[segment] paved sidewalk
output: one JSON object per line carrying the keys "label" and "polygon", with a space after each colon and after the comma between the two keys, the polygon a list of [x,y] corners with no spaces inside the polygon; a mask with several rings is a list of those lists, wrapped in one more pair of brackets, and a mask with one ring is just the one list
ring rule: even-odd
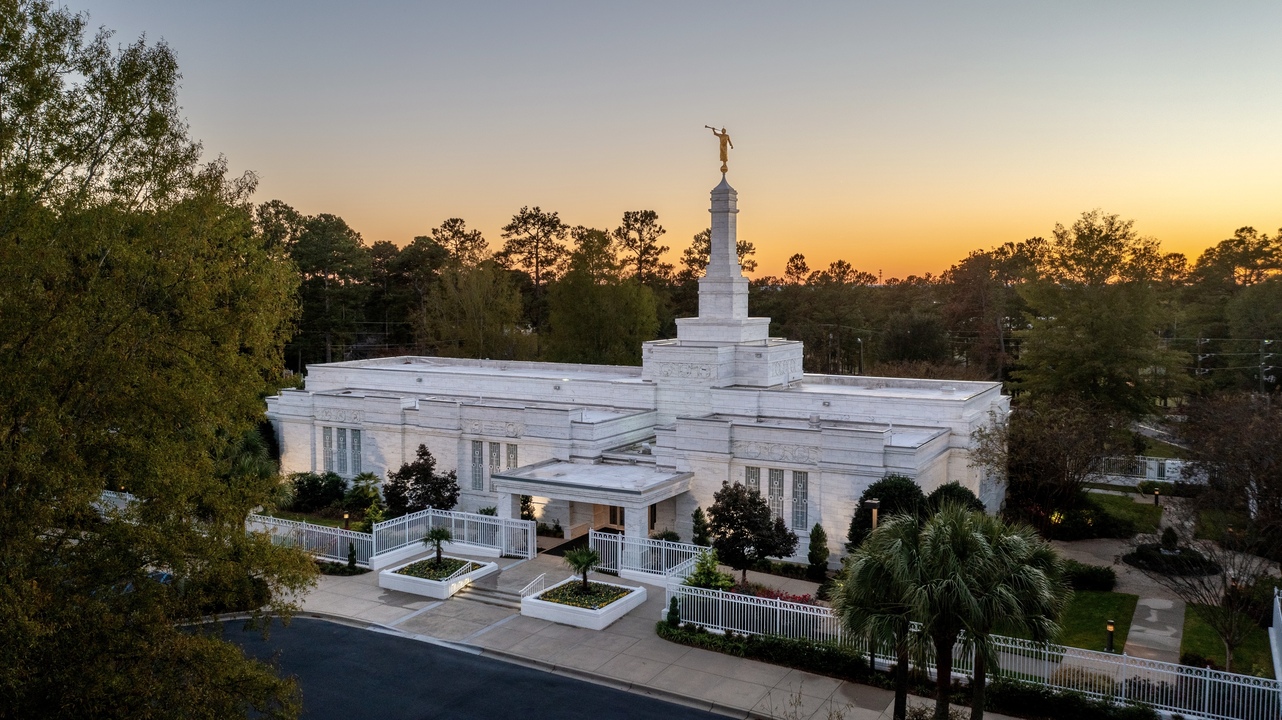
{"label": "paved sidewalk", "polygon": [[[1186,604],[1169,590],[1135,568],[1121,562],[1121,556],[1130,551],[1133,541],[1116,539],[1096,539],[1071,542],[1053,541],[1054,548],[1064,557],[1090,564],[1113,566],[1118,579],[1115,591],[1139,596],[1127,639],[1122,649],[1130,656],[1175,663],[1179,661]],[[1126,495],[1139,504],[1150,504],[1153,497],[1132,492],[1102,491],[1111,494]],[[1168,526],[1170,513],[1163,511],[1160,527]],[[1140,536],[1139,541],[1152,542],[1157,539],[1152,536]],[[1164,506],[1179,500],[1174,498],[1163,498]]]}
{"label": "paved sidewalk", "polygon": [[[378,588],[376,572],[353,577],[323,576],[317,589],[302,599],[303,614],[337,618],[432,641],[453,643],[480,649],[481,654],[737,717],[806,719],[889,720],[894,692],[667,642],[656,636],[655,625],[665,611],[663,587],[646,585],[647,602],[603,631],[592,631],[524,617],[514,611],[457,597],[441,602]],[[550,585],[572,574],[559,557],[540,556],[527,561],[504,560],[496,585],[501,590],[516,592],[542,573]],[[812,592],[816,584],[770,577],[772,586],[783,580],[790,593]],[[592,574],[593,579],[619,583],[617,577]],[[933,704],[933,700],[910,697],[910,704]],[[1009,720],[1007,716],[985,713],[995,720]]]}

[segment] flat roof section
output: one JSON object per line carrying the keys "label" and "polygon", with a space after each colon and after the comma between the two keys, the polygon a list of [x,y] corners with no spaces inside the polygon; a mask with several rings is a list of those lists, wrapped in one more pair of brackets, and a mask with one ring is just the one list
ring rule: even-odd
{"label": "flat roof section", "polygon": [[501,377],[514,376],[553,380],[640,381],[642,368],[638,366],[619,366],[517,361],[489,360],[412,356],[395,357],[321,364],[317,364],[316,368],[349,367],[384,372],[443,373]]}
{"label": "flat roof section", "polygon": [[552,497],[557,497],[556,488],[573,489],[587,489],[634,494],[645,494],[683,480],[687,482],[694,474],[660,469],[650,464],[581,463],[557,460],[553,460],[504,471],[493,475],[495,481],[508,480],[547,486]]}

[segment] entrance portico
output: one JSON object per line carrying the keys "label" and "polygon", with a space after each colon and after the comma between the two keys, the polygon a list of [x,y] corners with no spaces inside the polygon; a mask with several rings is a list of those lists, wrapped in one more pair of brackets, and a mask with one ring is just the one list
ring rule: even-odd
{"label": "entrance portico", "polygon": [[[611,524],[622,525],[626,536],[643,538],[648,536],[652,506],[687,492],[693,473],[661,469],[651,464],[611,463],[607,462],[579,463],[556,459],[495,473],[491,477],[491,489],[499,494],[498,513],[499,517],[520,517],[520,495],[533,496],[568,502],[571,513],[565,526],[567,531],[585,521],[597,528]],[[618,523],[618,514],[609,512],[610,507],[622,509],[622,523]]]}

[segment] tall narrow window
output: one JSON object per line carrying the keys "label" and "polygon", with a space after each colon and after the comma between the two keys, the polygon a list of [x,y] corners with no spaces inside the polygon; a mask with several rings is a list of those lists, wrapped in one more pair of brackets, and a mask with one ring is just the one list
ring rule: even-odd
{"label": "tall narrow window", "polygon": [[783,511],[784,481],[784,471],[781,469],[769,469],[769,492],[768,501],[772,514],[778,517],[782,517]]}
{"label": "tall narrow window", "polygon": [[354,476],[362,473],[362,468],[361,429],[352,429],[350,432],[351,446],[351,470]]}
{"label": "tall narrow window", "polygon": [[337,446],[336,450],[337,458],[337,472],[341,475],[346,475],[348,471],[347,438],[346,429],[342,428],[336,429],[337,437]]}
{"label": "tall narrow window", "polygon": [[515,468],[519,466],[518,455],[518,445],[514,444],[506,444],[506,468],[509,469]]}
{"label": "tall narrow window", "polygon": [[473,490],[478,491],[484,490],[484,442],[474,439],[471,443],[471,485]]}
{"label": "tall narrow window", "polygon": [[806,530],[808,526],[808,473],[803,471],[792,471],[793,483],[792,527],[796,530]]}
{"label": "tall narrow window", "polygon": [[745,486],[748,491],[760,495],[761,490],[760,485],[760,480],[761,468],[757,467],[745,467]]}
{"label": "tall narrow window", "polygon": [[324,472],[334,472],[334,465],[333,440],[332,438],[333,428],[329,427],[322,427],[322,434],[323,458],[323,468]]}
{"label": "tall narrow window", "polygon": [[489,474],[492,475],[498,472],[502,469],[501,462],[501,444],[496,442],[488,442],[489,462]]}

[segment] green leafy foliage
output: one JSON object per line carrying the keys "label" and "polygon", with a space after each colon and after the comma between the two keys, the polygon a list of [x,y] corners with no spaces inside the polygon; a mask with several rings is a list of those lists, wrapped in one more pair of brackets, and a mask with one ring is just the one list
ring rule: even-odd
{"label": "green leafy foliage", "polygon": [[389,517],[393,518],[428,508],[450,510],[456,505],[459,492],[455,471],[436,473],[436,459],[424,444],[419,444],[415,460],[402,466],[399,470],[389,473],[387,482],[383,486],[383,494],[387,507]]}
{"label": "green leafy foliage", "polygon": [[[280,478],[246,435],[262,420],[262,397],[276,390],[284,342],[295,319],[297,279],[284,254],[256,231],[249,202],[253,177],[229,178],[224,161],[199,164],[202,152],[178,114],[178,64],[167,44],[115,41],[106,29],[94,33],[85,17],[39,0],[5,0],[0,9],[0,277],[0,535],[4,578],[0,585],[0,714],[13,717],[222,718],[240,716],[289,717],[300,711],[297,686],[197,623],[209,613],[247,610],[260,621],[292,610],[288,601],[314,582],[316,567],[306,555],[243,529],[249,511],[275,500]],[[121,511],[103,515],[94,504],[103,489],[124,487],[138,499]]]}
{"label": "green leafy foliage", "polygon": [[821,524],[817,523],[811,528],[807,558],[809,563],[808,572],[809,578],[820,582],[826,577],[830,552],[826,533]]}
{"label": "green leafy foliage", "polygon": [[782,519],[773,516],[765,500],[757,493],[750,492],[740,483],[731,484],[723,482],[721,489],[714,494],[714,502],[709,511],[710,518],[709,529],[713,537],[713,545],[722,561],[741,572],[745,581],[747,570],[763,558],[791,556],[795,551],[798,540],[796,534],[789,530]]}
{"label": "green leafy foliage", "polygon": [[1070,559],[1065,559],[1062,566],[1062,578],[1073,590],[1084,591],[1112,591],[1116,584],[1116,573],[1112,567],[1086,564]]}
{"label": "green leafy foliage", "polygon": [[582,578],[582,589],[586,594],[590,589],[588,574],[600,564],[601,556],[597,551],[588,547],[579,547],[566,551],[564,555],[564,562],[573,569],[575,573],[580,574]]}
{"label": "green leafy foliage", "polygon": [[693,570],[687,577],[683,583],[689,586],[714,590],[729,590],[734,584],[733,577],[719,570],[719,562],[716,550],[710,549],[701,553],[697,558]]}
{"label": "green leafy foliage", "polygon": [[340,504],[346,495],[346,481],[334,472],[322,473],[305,472],[293,474],[290,478],[293,490],[290,510],[303,513],[309,513]]}
{"label": "green leafy foliage", "polygon": [[701,507],[696,507],[692,514],[692,543],[698,545],[706,547],[711,546],[711,537],[706,515]]}
{"label": "green leafy foliage", "polygon": [[926,498],[915,481],[902,475],[890,475],[873,483],[861,494],[856,511],[851,520],[847,535],[847,549],[851,551],[857,548],[872,529],[872,510],[865,504],[868,500],[876,498],[880,504],[878,512],[879,522],[883,522],[892,516],[904,513],[917,514],[923,512],[926,505]]}

